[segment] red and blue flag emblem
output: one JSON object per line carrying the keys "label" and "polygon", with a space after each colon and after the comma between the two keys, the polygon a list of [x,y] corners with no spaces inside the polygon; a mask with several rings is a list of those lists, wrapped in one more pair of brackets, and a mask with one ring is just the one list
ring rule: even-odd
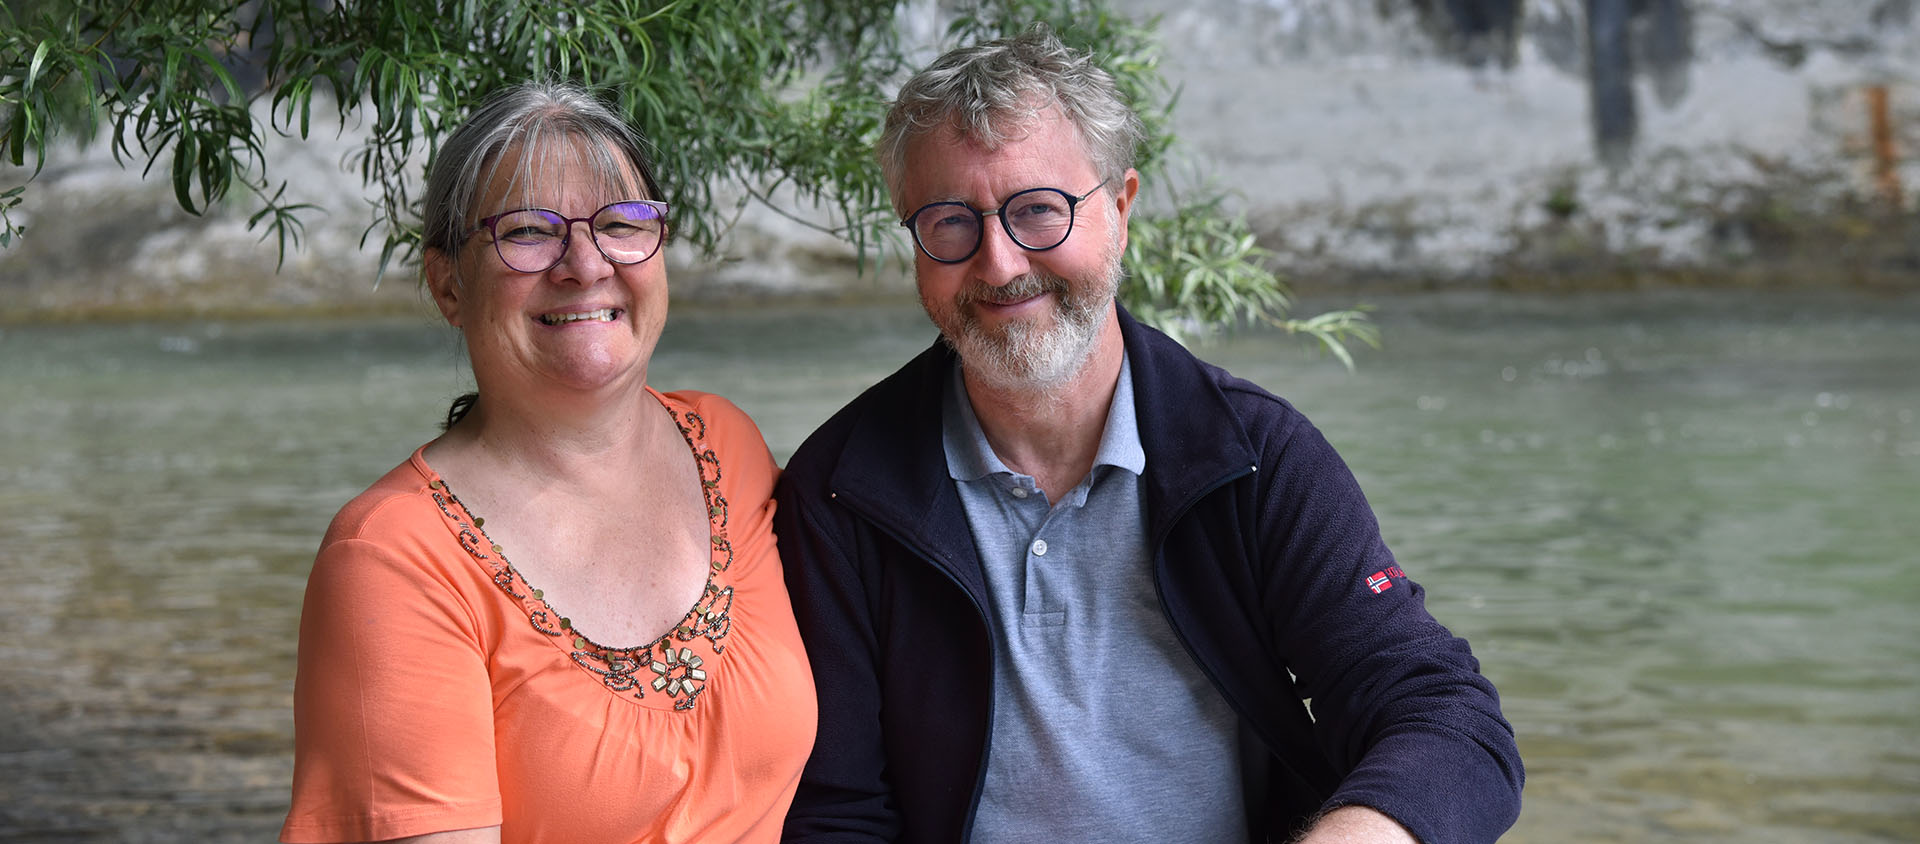
{"label": "red and blue flag emblem", "polygon": [[1378,594],[1382,593],[1393,587],[1393,578],[1406,578],[1404,572],[1397,566],[1389,566],[1388,568],[1370,575],[1367,579],[1367,586],[1373,594]]}

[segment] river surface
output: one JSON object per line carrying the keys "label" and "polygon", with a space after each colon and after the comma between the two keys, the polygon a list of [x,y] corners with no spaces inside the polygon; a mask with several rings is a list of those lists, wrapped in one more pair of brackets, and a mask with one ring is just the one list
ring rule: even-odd
{"label": "river surface", "polygon": [[[1351,373],[1287,336],[1249,332],[1203,350],[1205,355],[1291,399],[1323,428],[1362,480],[1404,569],[1431,589],[1431,610],[1475,646],[1517,730],[1530,777],[1514,842],[1912,842],[1920,829],[1920,298],[1737,292],[1514,298],[1465,295],[1396,297],[1376,303],[1388,343]],[[426,439],[465,379],[453,336],[420,317],[371,320],[98,324],[0,327],[0,841],[271,841],[287,806],[296,625],[305,573],[331,513]],[[782,460],[825,415],[928,342],[931,331],[912,305],[676,310],[652,369],[655,386],[720,391],[754,414]]]}

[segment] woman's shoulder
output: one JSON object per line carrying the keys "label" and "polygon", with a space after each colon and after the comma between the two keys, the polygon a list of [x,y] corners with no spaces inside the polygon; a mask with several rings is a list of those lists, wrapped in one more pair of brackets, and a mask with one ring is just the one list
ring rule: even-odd
{"label": "woman's shoulder", "polygon": [[740,408],[728,399],[718,394],[699,390],[682,389],[659,394],[670,409],[676,410],[676,417],[687,411],[694,413],[710,427],[730,430],[743,427],[751,429],[757,437],[758,430],[751,418]]}
{"label": "woman's shoulder", "polygon": [[424,461],[422,449],[347,502],[333,518],[318,549],[308,582],[308,592],[331,596],[326,600],[373,604],[372,591],[399,589],[395,594],[417,597],[417,588],[468,594],[488,591],[498,570],[476,562],[475,554],[486,547],[485,538],[440,477]]}
{"label": "woman's shoulder", "polygon": [[424,462],[424,446],[343,505],[330,523],[323,545],[350,539],[379,539],[429,530],[444,532],[440,508],[432,494],[439,479]]}
{"label": "woman's shoulder", "polygon": [[727,458],[738,452],[767,452],[767,447],[759,427],[747,413],[729,400],[717,394],[693,390],[679,390],[661,395],[689,436],[704,441]]}
{"label": "woman's shoulder", "polygon": [[756,488],[764,487],[769,493],[778,470],[758,426],[746,412],[729,400],[717,394],[694,390],[679,390],[660,395],[698,451],[710,449],[723,468],[722,480],[743,481]]}

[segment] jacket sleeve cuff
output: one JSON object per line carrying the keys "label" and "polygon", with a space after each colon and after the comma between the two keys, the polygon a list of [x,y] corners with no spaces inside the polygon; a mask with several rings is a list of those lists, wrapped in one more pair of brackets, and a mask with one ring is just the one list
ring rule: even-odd
{"label": "jacket sleeve cuff", "polygon": [[1364,805],[1394,818],[1424,844],[1476,844],[1496,841],[1518,818],[1524,774],[1502,762],[1500,754],[1463,734],[1435,735],[1431,726],[1419,735],[1406,734],[1385,736],[1324,804],[1323,812],[1345,805]]}

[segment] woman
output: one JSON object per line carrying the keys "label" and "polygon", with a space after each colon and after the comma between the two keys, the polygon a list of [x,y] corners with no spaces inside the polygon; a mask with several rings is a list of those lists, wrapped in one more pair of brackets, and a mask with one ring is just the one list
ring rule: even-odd
{"label": "woman", "polygon": [[324,539],[308,583],[300,630],[293,805],[282,831],[283,841],[774,841],[814,738],[815,694],[782,581],[770,524],[775,466],[753,422],[724,399],[696,392],[658,394],[645,380],[669,301],[661,250],[668,214],[636,131],[581,88],[532,82],[491,97],[442,146],[427,183],[424,246],[425,281],[443,316],[463,334],[478,389],[451,409],[447,430],[340,510]]}

